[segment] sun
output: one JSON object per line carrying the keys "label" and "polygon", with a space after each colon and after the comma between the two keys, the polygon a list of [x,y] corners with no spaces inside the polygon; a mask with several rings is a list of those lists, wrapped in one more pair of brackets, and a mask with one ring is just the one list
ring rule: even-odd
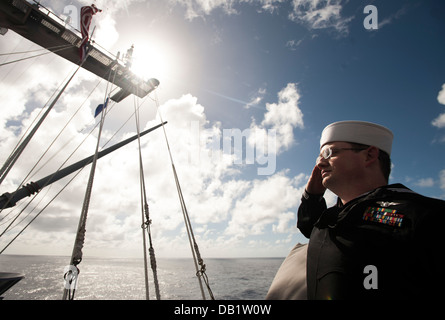
{"label": "sun", "polygon": [[155,41],[145,40],[146,41],[135,42],[132,57],[132,61],[131,70],[137,75],[144,79],[156,78],[162,83],[163,80],[170,76],[171,72],[172,72],[171,67],[174,63],[174,57],[171,53],[171,51],[166,45],[166,44],[159,41]]}

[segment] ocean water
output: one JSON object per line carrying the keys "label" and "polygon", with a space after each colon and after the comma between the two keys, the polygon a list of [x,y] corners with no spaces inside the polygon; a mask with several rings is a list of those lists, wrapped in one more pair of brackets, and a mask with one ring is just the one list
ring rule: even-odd
{"label": "ocean water", "polygon": [[[79,266],[80,271],[75,300],[142,300],[146,298],[145,294],[144,265],[142,259],[114,259],[85,257]],[[238,258],[236,259],[205,259],[210,286],[216,300],[260,300],[264,299],[271,283],[284,258]],[[26,277],[2,295],[4,300],[60,300],[63,295],[64,281],[63,276],[65,267],[69,264],[69,257],[42,256],[0,255],[0,272],[15,272],[24,274]],[[195,267],[192,259],[162,259],[157,259],[157,269],[161,298],[163,300],[181,300],[202,299],[201,291],[195,272]],[[156,299],[154,288],[152,272],[149,268],[149,293],[150,299]],[[209,297],[203,283],[207,299]]]}

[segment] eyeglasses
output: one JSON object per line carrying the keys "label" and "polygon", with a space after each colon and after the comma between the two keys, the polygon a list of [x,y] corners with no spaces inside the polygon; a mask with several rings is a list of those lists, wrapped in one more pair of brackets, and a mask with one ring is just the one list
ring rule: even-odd
{"label": "eyeglasses", "polygon": [[337,148],[325,147],[321,152],[319,156],[327,160],[328,159],[335,153],[339,151],[346,150],[350,150],[359,151],[366,150],[366,148]]}

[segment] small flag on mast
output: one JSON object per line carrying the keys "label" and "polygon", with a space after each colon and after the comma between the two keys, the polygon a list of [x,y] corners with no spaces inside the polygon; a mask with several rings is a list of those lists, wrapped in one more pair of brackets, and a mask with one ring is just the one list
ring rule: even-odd
{"label": "small flag on mast", "polygon": [[104,104],[99,104],[95,111],[95,113],[94,117],[98,117],[96,116],[99,115],[102,111],[103,110],[106,108],[109,100],[108,96]]}

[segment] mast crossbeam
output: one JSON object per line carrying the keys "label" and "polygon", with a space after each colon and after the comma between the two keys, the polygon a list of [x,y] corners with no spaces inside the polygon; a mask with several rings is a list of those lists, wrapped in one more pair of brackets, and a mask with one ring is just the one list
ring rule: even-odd
{"label": "mast crossbeam", "polygon": [[[2,0],[0,3],[0,27],[9,29],[44,48],[50,48],[72,44],[63,50],[54,51],[54,53],[67,60],[75,64],[80,64],[79,53],[79,48],[82,42],[82,38],[79,31],[64,24],[62,20],[49,10],[36,3],[32,4],[24,0]],[[160,83],[157,79],[153,78],[145,80],[131,72],[125,65],[114,56],[91,41],[89,44],[89,56],[81,67],[108,81],[108,77],[110,70],[115,71],[115,76],[110,82],[121,88],[119,92],[110,98],[114,101],[119,102],[130,94],[133,94],[142,98],[158,87]]]}

